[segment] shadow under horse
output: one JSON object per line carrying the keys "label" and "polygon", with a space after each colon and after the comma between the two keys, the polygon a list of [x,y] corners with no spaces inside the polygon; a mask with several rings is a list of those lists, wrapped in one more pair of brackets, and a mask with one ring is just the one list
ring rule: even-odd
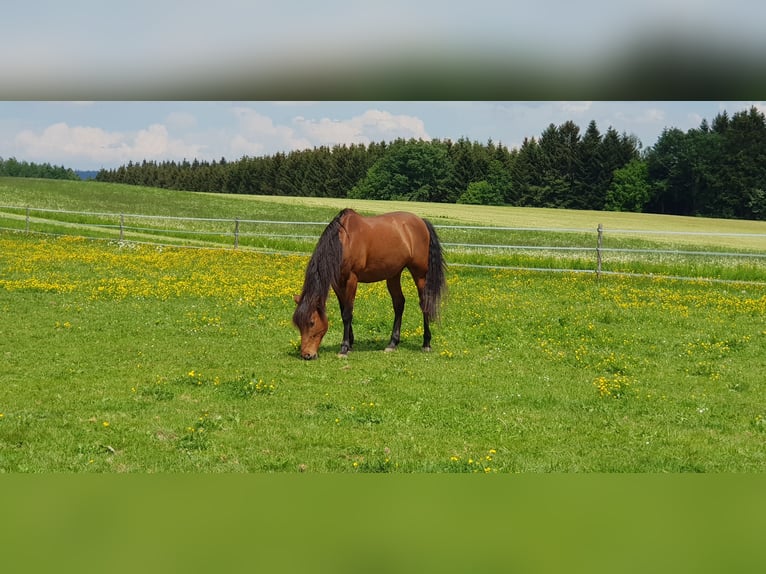
{"label": "shadow under horse", "polygon": [[302,292],[294,298],[297,305],[293,315],[293,322],[301,334],[301,356],[307,360],[317,358],[319,347],[329,325],[326,310],[330,287],[338,298],[344,329],[339,356],[345,357],[352,348],[354,339],[352,323],[354,304],[358,283],[371,283],[385,280],[394,307],[394,321],[391,339],[385,351],[395,350],[399,343],[402,317],[406,301],[401,288],[401,275],[405,268],[409,271],[417,288],[423,319],[423,351],[430,351],[431,332],[430,323],[438,318],[442,295],[446,289],[446,266],[441,245],[433,225],[426,220],[408,212],[397,212],[367,217],[362,216],[351,209],[343,209],[325,228],[307,265]]}

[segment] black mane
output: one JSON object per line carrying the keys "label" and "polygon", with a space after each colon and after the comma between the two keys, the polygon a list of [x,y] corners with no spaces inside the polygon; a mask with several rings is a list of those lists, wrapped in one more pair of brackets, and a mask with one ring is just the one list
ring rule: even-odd
{"label": "black mane", "polygon": [[340,274],[343,252],[339,233],[343,225],[341,220],[351,210],[343,208],[327,226],[322,233],[307,266],[300,301],[293,315],[293,323],[300,328],[308,323],[313,312],[318,308],[324,308],[330,287],[337,286]]}

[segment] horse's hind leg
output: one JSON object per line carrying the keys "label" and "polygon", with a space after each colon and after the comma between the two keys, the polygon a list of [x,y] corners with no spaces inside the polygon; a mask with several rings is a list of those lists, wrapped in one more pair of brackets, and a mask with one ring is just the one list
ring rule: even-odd
{"label": "horse's hind leg", "polygon": [[424,310],[425,276],[417,278],[413,275],[414,280],[417,288],[420,303],[421,311],[423,311],[423,351],[430,352],[431,350],[430,342],[432,337],[431,334],[428,314]]}
{"label": "horse's hind leg", "polygon": [[392,333],[390,341],[385,351],[394,351],[400,342],[400,335],[402,318],[405,305],[405,298],[402,291],[401,284],[401,273],[387,280],[387,287],[392,299],[394,311],[394,321]]}
{"label": "horse's hind leg", "polygon": [[430,340],[431,342],[431,334],[428,317],[425,313],[423,316],[423,327],[424,331],[423,344],[422,350],[426,352],[431,352]]}

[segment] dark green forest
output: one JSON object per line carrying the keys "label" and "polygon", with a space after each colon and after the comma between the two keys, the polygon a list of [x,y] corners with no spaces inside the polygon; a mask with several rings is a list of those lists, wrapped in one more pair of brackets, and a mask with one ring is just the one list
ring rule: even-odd
{"label": "dark green forest", "polygon": [[25,161],[19,161],[15,158],[4,159],[0,156],[0,176],[11,177],[78,180],[79,176],[71,169],[60,166],[54,166],[48,163],[38,164]]}
{"label": "dark green forest", "polygon": [[527,138],[518,149],[490,141],[483,143],[467,140],[403,140],[332,146],[229,161],[142,161],[99,172],[96,180],[181,190],[245,194],[361,198],[643,212],[733,218],[766,219],[766,117],[753,107],[730,116],[725,111],[685,132],[676,128],[666,128],[653,146],[643,149],[639,139],[610,127],[603,133],[592,120],[583,132],[572,120],[559,125],[550,124],[539,136]]}

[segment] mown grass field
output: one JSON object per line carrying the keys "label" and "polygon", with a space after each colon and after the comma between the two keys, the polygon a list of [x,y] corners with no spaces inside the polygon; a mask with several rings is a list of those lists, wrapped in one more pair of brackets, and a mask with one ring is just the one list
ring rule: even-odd
{"label": "mown grass field", "polygon": [[[316,362],[298,359],[298,332],[291,326],[292,294],[299,291],[307,257],[216,249],[188,249],[6,232],[0,234],[0,357],[0,472],[331,472],[454,473],[763,471],[766,467],[766,380],[766,285],[617,277],[452,267],[442,322],[434,328],[433,353],[422,354],[415,290],[407,281],[402,345],[396,353],[384,354],[393,316],[384,284],[361,287],[354,316],[357,345],[347,360],[336,358],[341,332],[337,304],[330,300],[331,327]],[[272,217],[274,206],[288,219],[316,220],[334,215],[337,205],[315,206],[313,202],[221,197],[79,183],[67,189],[39,185],[36,198],[19,197],[0,184],[0,203],[36,201],[68,210],[155,213],[180,209],[194,217],[241,213],[243,217]],[[462,207],[455,207],[449,220],[472,222]]]}

